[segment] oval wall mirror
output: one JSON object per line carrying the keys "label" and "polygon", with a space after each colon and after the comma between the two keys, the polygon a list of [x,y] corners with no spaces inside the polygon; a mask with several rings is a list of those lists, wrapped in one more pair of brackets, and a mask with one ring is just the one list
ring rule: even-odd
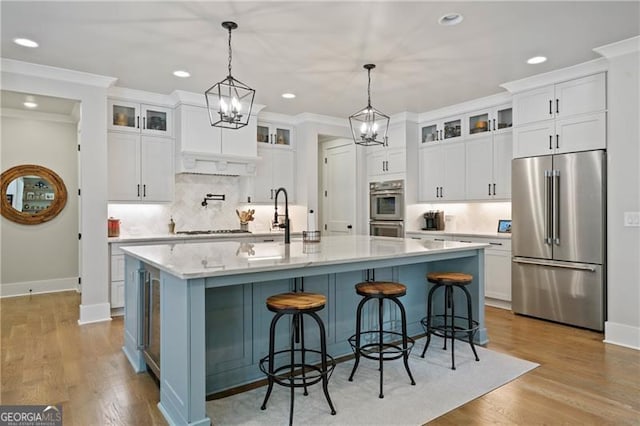
{"label": "oval wall mirror", "polygon": [[28,225],[46,222],[56,217],[65,207],[67,199],[67,191],[63,181],[56,173],[46,167],[35,165],[19,165],[4,171],[1,176],[1,210],[2,216],[14,222]]}

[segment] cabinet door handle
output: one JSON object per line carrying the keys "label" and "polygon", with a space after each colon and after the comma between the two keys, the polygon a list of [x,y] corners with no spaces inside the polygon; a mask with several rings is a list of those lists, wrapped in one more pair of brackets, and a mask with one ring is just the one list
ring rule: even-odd
{"label": "cabinet door handle", "polygon": [[551,151],[552,147],[552,135],[549,135],[549,148]]}
{"label": "cabinet door handle", "polygon": [[496,120],[494,117],[493,122],[493,129],[495,132],[496,128]]}
{"label": "cabinet door handle", "polygon": [[493,183],[493,194],[495,197],[496,193],[496,185],[497,184]]}
{"label": "cabinet door handle", "polygon": [[442,199],[443,195],[443,187],[440,187],[440,196]]}
{"label": "cabinet door handle", "polygon": [[549,100],[549,114],[551,115],[553,114],[552,109],[552,100]]}
{"label": "cabinet door handle", "polygon": [[440,197],[439,196],[439,190],[437,186],[436,188],[436,198]]}
{"label": "cabinet door handle", "polygon": [[502,246],[502,243],[494,242],[489,242],[490,245],[501,246]]}
{"label": "cabinet door handle", "polygon": [[556,114],[559,114],[559,99],[556,99]]}
{"label": "cabinet door handle", "polygon": [[140,128],[140,122],[139,118],[141,117],[137,116],[136,119],[136,128]]}
{"label": "cabinet door handle", "polygon": [[143,117],[143,129],[146,129],[146,117]]}
{"label": "cabinet door handle", "polygon": [[559,149],[559,134],[556,134],[556,149]]}
{"label": "cabinet door handle", "polygon": [[273,199],[273,189],[270,189],[270,199]]}
{"label": "cabinet door handle", "polygon": [[137,187],[137,196],[140,197],[140,184],[138,184]]}
{"label": "cabinet door handle", "polygon": [[146,197],[146,184],[144,184],[143,187],[143,197]]}
{"label": "cabinet door handle", "polygon": [[488,194],[490,197],[491,193],[491,184],[488,184]]}

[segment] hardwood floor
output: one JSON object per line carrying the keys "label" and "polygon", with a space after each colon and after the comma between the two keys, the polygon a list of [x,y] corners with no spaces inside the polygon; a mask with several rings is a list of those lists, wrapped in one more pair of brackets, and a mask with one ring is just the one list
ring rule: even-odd
{"label": "hardwood floor", "polygon": [[[78,326],[77,321],[80,297],[75,291],[4,299],[0,299],[1,353],[1,381],[0,404],[62,404],[64,425],[166,425],[156,406],[160,394],[150,375],[134,373],[121,350],[123,331],[122,317],[107,322]],[[486,320],[490,341],[488,348],[542,364],[539,368],[431,422],[436,425],[465,424],[640,424],[640,351],[602,343],[602,334],[514,315],[508,311],[486,307]]]}

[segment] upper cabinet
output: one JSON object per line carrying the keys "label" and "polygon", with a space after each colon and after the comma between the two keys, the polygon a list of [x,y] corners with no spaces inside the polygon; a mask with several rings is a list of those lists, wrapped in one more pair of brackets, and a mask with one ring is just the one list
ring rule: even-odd
{"label": "upper cabinet", "polygon": [[261,122],[263,121],[257,123],[256,140],[259,146],[273,145],[279,147],[292,147],[293,137],[293,130],[291,126]]}
{"label": "upper cabinet", "polygon": [[506,104],[500,106],[479,110],[465,115],[466,131],[465,138],[486,135],[490,133],[494,133],[511,132],[513,124],[512,115],[512,108],[511,104]]}
{"label": "upper cabinet", "polygon": [[257,164],[256,176],[253,179],[253,187],[249,189],[251,201],[255,203],[273,203],[276,192],[278,188],[283,187],[287,190],[289,203],[295,203],[295,151],[291,150],[286,150],[270,149],[266,146],[259,146],[258,151],[260,159]]}
{"label": "upper cabinet", "polygon": [[423,144],[440,141],[454,141],[461,140],[466,131],[466,127],[462,116],[453,116],[447,118],[425,123],[420,126],[421,131],[420,142]]}
{"label": "upper cabinet", "polygon": [[597,74],[534,89],[515,94],[513,99],[514,111],[514,158],[532,156],[581,151],[606,148],[606,84],[605,73]]}
{"label": "upper cabinet", "polygon": [[367,147],[366,165],[368,180],[378,180],[383,177],[385,179],[404,179],[404,174],[406,171],[406,143],[407,131],[405,122],[401,122],[389,126],[385,145]]}
{"label": "upper cabinet", "polygon": [[461,142],[447,144],[438,144],[431,146],[423,146],[418,151],[419,168],[418,201],[425,202],[436,202],[465,200],[465,144]]}
{"label": "upper cabinet", "polygon": [[172,109],[165,107],[126,101],[116,100],[111,99],[108,103],[108,130],[130,132],[151,135],[173,137],[173,122]]}

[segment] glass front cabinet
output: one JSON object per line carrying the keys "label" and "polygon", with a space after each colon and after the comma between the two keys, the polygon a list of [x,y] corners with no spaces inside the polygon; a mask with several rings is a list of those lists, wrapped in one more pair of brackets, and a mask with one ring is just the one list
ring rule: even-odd
{"label": "glass front cabinet", "polygon": [[460,140],[462,137],[464,132],[463,130],[464,122],[462,118],[458,116],[443,119],[432,122],[428,122],[421,126],[420,140],[422,144],[427,144],[432,142],[447,141],[453,141]]}
{"label": "glass front cabinet", "polygon": [[259,122],[257,126],[257,142],[260,146],[269,144],[277,146],[288,147],[292,147],[292,134],[293,132],[291,127],[273,124],[269,123]]}
{"label": "glass front cabinet", "polygon": [[512,114],[512,108],[511,104],[506,104],[500,106],[481,110],[467,114],[466,119],[466,128],[468,132],[467,136],[470,136],[480,134],[488,134],[488,132],[506,131],[510,131],[513,125]]}
{"label": "glass front cabinet", "polygon": [[122,131],[160,136],[172,136],[173,121],[171,108],[125,101],[109,100],[109,119],[108,124],[109,130]]}

